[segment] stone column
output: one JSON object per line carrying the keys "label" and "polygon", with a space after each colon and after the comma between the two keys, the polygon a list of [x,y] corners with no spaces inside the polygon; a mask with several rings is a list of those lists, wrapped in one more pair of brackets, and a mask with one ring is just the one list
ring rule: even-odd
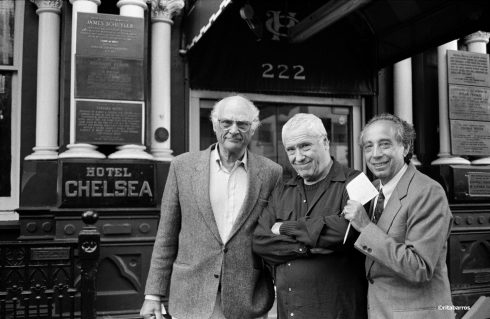
{"label": "stone column", "polygon": [[59,66],[60,32],[60,15],[62,4],[62,0],[31,0],[38,8],[36,11],[39,17],[38,40],[37,86],[36,109],[36,144],[32,151],[35,151],[24,159],[28,160],[45,160],[58,158],[58,129],[59,125],[58,121],[59,107]]}
{"label": "stone column", "polygon": [[[413,111],[412,88],[412,61],[410,57],[406,59],[394,64],[394,111],[395,115],[413,125]],[[411,161],[415,166],[420,166],[421,164],[414,152]]]}
{"label": "stone column", "polygon": [[173,157],[170,142],[171,108],[171,35],[172,17],[180,12],[184,5],[184,0],[151,0],[152,7],[151,16],[152,27],[151,50],[151,151],[155,159],[161,161],[171,161]]}
{"label": "stone column", "polygon": [[[129,144],[116,147],[119,150],[109,155],[109,158],[114,159],[128,158],[135,159],[153,159],[153,156],[145,152],[146,147],[144,145]],[[146,0],[119,0],[117,4],[120,10],[120,15],[144,19],[144,13],[147,8]]]}
{"label": "stone column", "polygon": [[105,155],[96,150],[97,147],[93,145],[84,143],[74,143],[75,131],[75,100],[74,96],[75,86],[75,64],[77,33],[77,16],[78,12],[97,13],[101,0],[69,0],[73,7],[72,8],[72,20],[71,59],[71,68],[70,91],[70,144],[66,146],[69,149],[58,156],[61,158],[105,158]]}
{"label": "stone column", "polygon": [[[487,54],[487,44],[489,41],[490,33],[486,32],[479,31],[466,36],[464,39],[465,44],[467,45],[468,51],[478,53]],[[478,158],[470,162],[475,165],[490,165],[490,157],[484,157],[482,158]]]}
{"label": "stone column", "polygon": [[470,164],[469,161],[461,157],[452,156],[450,152],[450,141],[448,99],[448,90],[447,67],[447,50],[457,50],[457,40],[455,40],[437,47],[438,73],[439,116],[439,133],[440,151],[438,155],[438,159],[434,160],[431,164],[436,165],[463,164]]}

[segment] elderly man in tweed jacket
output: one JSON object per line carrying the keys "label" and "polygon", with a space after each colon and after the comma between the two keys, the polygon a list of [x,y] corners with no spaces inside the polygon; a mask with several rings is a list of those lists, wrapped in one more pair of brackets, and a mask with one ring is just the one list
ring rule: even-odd
{"label": "elderly man in tweed jacket", "polygon": [[169,313],[176,319],[240,319],[261,317],[271,308],[274,300],[274,291],[271,277],[261,261],[252,251],[252,234],[258,219],[276,182],[281,178],[282,168],[272,161],[247,150],[247,146],[259,123],[257,108],[248,100],[240,96],[232,96],[219,101],[214,107],[211,117],[218,142],[204,151],[183,154],[175,158],[170,167],[161,206],[161,217],[145,291],[145,301],[139,314],[147,318],[154,317],[161,318],[161,296],[169,297]]}

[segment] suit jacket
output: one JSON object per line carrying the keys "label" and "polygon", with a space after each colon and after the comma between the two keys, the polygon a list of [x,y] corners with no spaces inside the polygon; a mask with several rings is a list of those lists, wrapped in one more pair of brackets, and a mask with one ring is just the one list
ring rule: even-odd
{"label": "suit jacket", "polygon": [[169,313],[180,319],[194,318],[199,319],[207,318],[211,315],[216,301],[217,293],[221,294],[222,308],[226,317],[230,319],[255,318],[264,314],[272,307],[274,296],[272,279],[259,258],[252,253],[252,234],[260,214],[267,203],[269,195],[282,174],[282,170],[279,165],[264,157],[248,152],[247,172],[249,181],[247,194],[242,207],[226,244],[222,243],[211,206],[209,191],[210,157],[212,146],[202,152],[186,153],[176,157],[171,163],[162,200],[160,221],[152,256],[145,294],[169,296]]}
{"label": "suit jacket", "polygon": [[437,182],[417,171],[413,165],[409,165],[390,198],[377,224],[371,223],[363,229],[354,246],[367,256],[365,266],[368,279],[368,316],[373,319],[386,319],[407,318],[411,319],[444,318],[454,318],[453,311],[439,310],[437,306],[452,305],[446,262],[447,245],[452,219],[445,192]]}

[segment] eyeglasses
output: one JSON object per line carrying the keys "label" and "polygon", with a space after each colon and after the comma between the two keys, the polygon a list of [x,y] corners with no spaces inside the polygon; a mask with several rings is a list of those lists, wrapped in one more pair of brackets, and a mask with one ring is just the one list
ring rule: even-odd
{"label": "eyeglasses", "polygon": [[229,130],[233,125],[235,123],[239,131],[244,133],[249,131],[252,123],[247,121],[237,121],[226,119],[220,119],[218,120],[220,127],[224,130]]}

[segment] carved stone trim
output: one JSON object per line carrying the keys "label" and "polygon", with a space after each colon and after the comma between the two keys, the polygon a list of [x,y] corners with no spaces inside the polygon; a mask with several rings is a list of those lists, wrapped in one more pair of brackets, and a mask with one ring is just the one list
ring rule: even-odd
{"label": "carved stone trim", "polygon": [[183,0],[150,0],[151,6],[151,14],[152,20],[171,20],[174,16],[179,14],[183,8],[184,8],[185,4]]}
{"label": "carved stone trim", "polygon": [[487,43],[489,42],[490,34],[489,32],[479,31],[474,33],[473,33],[464,37],[464,41],[466,45],[467,44],[475,42],[482,42]]}
{"label": "carved stone trim", "polygon": [[62,3],[62,0],[29,0],[39,8],[36,12],[38,14],[41,12],[47,12],[45,11],[59,13],[61,12]]}

